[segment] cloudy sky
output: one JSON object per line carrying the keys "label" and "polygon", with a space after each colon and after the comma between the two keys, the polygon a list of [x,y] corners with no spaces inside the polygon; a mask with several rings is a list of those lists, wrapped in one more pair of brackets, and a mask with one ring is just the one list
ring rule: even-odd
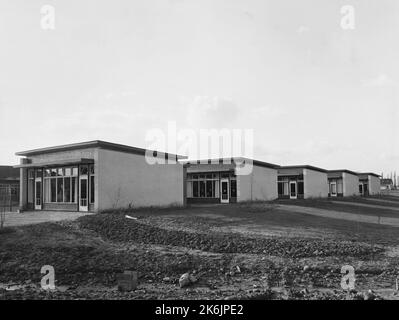
{"label": "cloudy sky", "polygon": [[[47,0],[1,0],[0,5],[0,136],[0,164],[16,164],[18,160],[14,153],[22,150],[97,139],[143,147],[148,147],[147,135],[150,129],[161,129],[167,134],[168,123],[176,123],[178,130],[193,129],[252,129],[254,133],[254,158],[279,164],[311,164],[329,169],[342,168],[380,173],[399,169],[398,89],[399,81],[399,2],[395,0],[299,0],[151,0],[147,1],[123,0]],[[341,28],[342,5],[352,5],[355,10],[355,28],[348,30]],[[43,29],[41,9],[46,4],[55,8],[55,29]],[[163,148],[173,153],[173,146]]]}

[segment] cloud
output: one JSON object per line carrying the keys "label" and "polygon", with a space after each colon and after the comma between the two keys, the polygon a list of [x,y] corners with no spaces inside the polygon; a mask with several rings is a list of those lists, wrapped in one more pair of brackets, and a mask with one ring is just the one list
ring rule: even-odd
{"label": "cloud", "polygon": [[191,127],[210,128],[224,128],[235,123],[238,117],[238,105],[230,99],[217,96],[212,97],[199,95],[192,98],[183,97],[182,100],[186,113],[186,121]]}
{"label": "cloud", "polygon": [[307,32],[310,31],[310,28],[306,26],[301,25],[301,26],[298,27],[296,31],[298,34],[302,34]]}
{"label": "cloud", "polygon": [[363,84],[363,86],[368,87],[390,87],[397,86],[397,82],[390,78],[388,75],[384,74],[379,74],[379,75],[373,78],[366,80]]}

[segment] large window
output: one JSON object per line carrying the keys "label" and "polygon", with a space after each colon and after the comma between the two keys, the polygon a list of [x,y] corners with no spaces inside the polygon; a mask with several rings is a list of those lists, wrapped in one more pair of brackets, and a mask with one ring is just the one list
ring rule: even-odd
{"label": "large window", "polygon": [[288,189],[289,182],[289,178],[283,177],[278,177],[278,195],[283,195],[288,196],[289,194],[289,187]]}
{"label": "large window", "polygon": [[279,176],[278,179],[278,185],[277,183],[278,189],[278,196],[289,196],[289,182],[292,181],[296,181],[297,183],[297,191],[298,195],[303,195],[304,193],[304,186],[303,175],[300,175],[296,176]]}
{"label": "large window", "polygon": [[187,197],[202,198],[219,198],[219,173],[202,173],[200,174],[188,174],[187,185]]}
{"label": "large window", "polygon": [[78,172],[76,167],[68,167],[64,168],[60,168],[46,169],[44,172],[44,192],[45,202],[50,203],[76,203],[77,179],[77,174]]}

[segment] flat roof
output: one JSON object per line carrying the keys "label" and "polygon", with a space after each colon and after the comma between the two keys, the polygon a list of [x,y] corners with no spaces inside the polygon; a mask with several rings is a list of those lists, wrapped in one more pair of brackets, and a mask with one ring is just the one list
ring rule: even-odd
{"label": "flat roof", "polygon": [[230,158],[219,158],[209,159],[193,160],[189,160],[182,162],[185,164],[222,164],[225,162],[229,162],[224,164],[227,164],[231,163],[240,162],[251,161],[253,165],[270,168],[276,169],[280,167],[279,165],[266,162],[243,157],[232,157]]}
{"label": "flat roof", "polygon": [[370,175],[380,178],[381,176],[377,174],[370,172],[358,172],[357,174],[358,176],[363,175]]}
{"label": "flat roof", "polygon": [[26,151],[16,152],[15,154],[18,156],[30,156],[49,153],[82,149],[89,148],[99,148],[103,149],[123,152],[136,154],[141,155],[145,155],[147,151],[151,151],[154,153],[154,157],[159,156],[164,156],[168,158],[170,157],[178,159],[186,159],[187,157],[185,156],[151,150],[144,149],[121,144],[113,143],[105,141],[99,140],[90,141],[70,144],[56,146],[36,149]]}
{"label": "flat roof", "polygon": [[333,170],[328,170],[328,173],[341,173],[343,172],[348,173],[354,175],[358,176],[357,175],[359,174],[355,172],[347,169],[335,169]]}
{"label": "flat roof", "polygon": [[280,166],[279,170],[280,169],[307,169],[315,171],[324,172],[322,173],[326,173],[329,172],[325,169],[324,169],[317,167],[309,165],[290,165],[286,166]]}

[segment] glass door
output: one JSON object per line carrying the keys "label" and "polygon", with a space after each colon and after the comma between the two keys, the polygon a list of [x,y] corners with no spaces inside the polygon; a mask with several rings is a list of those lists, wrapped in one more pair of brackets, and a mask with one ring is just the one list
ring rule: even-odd
{"label": "glass door", "polygon": [[221,203],[229,203],[229,180],[227,179],[221,179]]}
{"label": "glass door", "polygon": [[290,199],[297,199],[297,182],[295,181],[290,181]]}
{"label": "glass door", "polygon": [[331,182],[330,185],[330,193],[332,197],[336,197],[337,195],[337,187],[336,182]]}
{"label": "glass door", "polygon": [[42,183],[41,178],[36,178],[35,181],[35,210],[41,210],[42,208]]}
{"label": "glass door", "polygon": [[80,167],[79,186],[79,211],[88,211],[88,196],[89,192],[88,183],[88,166],[82,166]]}

